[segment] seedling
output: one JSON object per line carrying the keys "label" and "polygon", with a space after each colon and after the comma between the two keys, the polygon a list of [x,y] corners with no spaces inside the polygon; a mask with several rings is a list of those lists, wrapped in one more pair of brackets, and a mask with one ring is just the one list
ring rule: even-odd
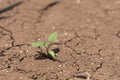
{"label": "seedling", "polygon": [[54,51],[50,50],[49,51],[49,46],[54,43],[57,38],[58,35],[57,32],[55,32],[53,33],[48,36],[48,40],[46,41],[40,42],[42,41],[37,41],[32,43],[32,46],[35,47],[39,47],[45,50],[46,50],[47,54],[48,57],[54,59],[52,60],[56,60],[56,53]]}

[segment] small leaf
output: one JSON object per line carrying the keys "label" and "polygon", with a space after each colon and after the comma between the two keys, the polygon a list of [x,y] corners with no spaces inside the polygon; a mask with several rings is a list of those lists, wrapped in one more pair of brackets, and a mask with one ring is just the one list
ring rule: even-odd
{"label": "small leaf", "polygon": [[54,59],[57,58],[55,56],[57,55],[53,52],[55,51],[49,51],[49,55]]}
{"label": "small leaf", "polygon": [[57,39],[57,32],[53,32],[55,33],[50,34],[48,38],[48,41],[53,42]]}
{"label": "small leaf", "polygon": [[33,42],[32,45],[34,47],[39,47],[44,48],[43,42],[40,42],[36,41],[38,42]]}

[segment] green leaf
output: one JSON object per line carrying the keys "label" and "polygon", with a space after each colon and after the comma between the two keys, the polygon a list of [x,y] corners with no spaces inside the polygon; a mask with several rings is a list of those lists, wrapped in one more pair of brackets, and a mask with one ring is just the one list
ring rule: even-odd
{"label": "green leaf", "polygon": [[54,51],[49,51],[49,55],[54,59],[56,58],[56,53],[55,55]]}
{"label": "green leaf", "polygon": [[33,42],[32,45],[34,47],[39,47],[44,48],[43,42],[40,42],[36,41],[38,42]]}
{"label": "green leaf", "polygon": [[53,42],[57,39],[57,32],[53,32],[55,33],[50,34],[48,38],[48,41]]}

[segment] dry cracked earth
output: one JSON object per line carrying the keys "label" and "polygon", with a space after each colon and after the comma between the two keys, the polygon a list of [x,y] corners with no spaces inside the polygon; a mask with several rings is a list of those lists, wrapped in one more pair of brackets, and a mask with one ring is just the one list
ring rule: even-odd
{"label": "dry cracked earth", "polygon": [[[0,0],[0,80],[86,80],[82,78],[77,78],[72,75],[83,72],[87,72],[91,75],[89,80],[120,80],[120,0],[63,0],[9,0]],[[40,55],[40,49],[31,47],[31,43],[35,41],[43,40],[47,39],[47,36],[51,33],[57,31],[59,35],[57,41],[61,43],[58,47],[60,51],[57,56],[60,61],[53,61],[44,57]]]}

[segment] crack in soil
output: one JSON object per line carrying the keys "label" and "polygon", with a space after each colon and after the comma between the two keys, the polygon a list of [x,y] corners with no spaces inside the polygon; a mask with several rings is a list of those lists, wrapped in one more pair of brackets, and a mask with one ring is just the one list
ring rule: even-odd
{"label": "crack in soil", "polygon": [[[80,53],[76,53],[78,52],[71,47],[66,44],[74,39],[73,37],[72,39],[70,39],[66,41],[62,44],[66,45],[64,46],[70,49],[77,54],[78,54]],[[76,58],[72,55],[74,54],[70,54],[70,56],[74,59]]]}
{"label": "crack in soil", "polygon": [[[78,38],[82,40],[83,41],[85,40],[81,39],[81,37],[75,32],[74,31],[75,36],[72,38],[68,40],[63,43],[65,46],[66,47],[70,49],[75,53],[79,55],[82,53],[77,52],[75,49],[68,45],[66,44],[72,41],[74,39]],[[77,47],[80,43],[81,42],[77,42],[74,46],[75,47]],[[74,60],[75,58],[71,53],[70,56],[73,57]]]}
{"label": "crack in soil", "polygon": [[16,7],[22,4],[23,2],[24,1],[19,1],[21,2],[18,2],[7,7],[1,10],[0,9],[0,14],[1,14],[14,9]]}
{"label": "crack in soil", "polygon": [[0,65],[1,64],[2,65],[0,69],[3,69],[14,68],[15,66],[16,65],[23,61],[27,56],[26,52],[19,54],[14,53],[10,54],[8,54],[4,57],[0,59],[1,61]]}
{"label": "crack in soil", "polygon": [[10,18],[10,16],[2,16],[1,15],[0,20]]}
{"label": "crack in soil", "polygon": [[[3,27],[0,26],[0,29],[7,32],[9,34],[6,34],[2,33],[2,30],[1,33],[3,35],[9,35],[11,40],[12,40],[11,45],[14,46],[14,39],[12,35],[14,34],[12,32],[8,30]],[[1,56],[5,54],[2,54],[7,50],[8,50],[12,47],[9,47],[4,50],[0,51],[0,54]]]}
{"label": "crack in soil", "polygon": [[18,71],[16,72],[27,74],[29,72],[23,69],[21,69],[17,67],[14,71]]}
{"label": "crack in soil", "polygon": [[5,56],[5,54],[4,53],[9,50],[15,47],[21,47],[26,45],[29,46],[31,44],[17,44],[19,45],[14,45],[11,47],[9,47],[5,49],[0,52],[0,56]]}
{"label": "crack in soil", "polygon": [[[79,55],[81,55],[81,53],[78,53],[75,49],[74,51],[74,46],[73,48],[70,46],[66,44],[70,42],[74,39],[77,38],[79,38],[84,42],[83,38],[82,40],[81,38],[75,31],[75,37],[73,37],[73,38],[68,40],[64,42],[65,47],[69,48],[70,49],[74,52]],[[103,49],[98,49],[98,50],[97,54],[90,54],[86,52],[82,52],[82,54],[86,54],[91,56],[96,55],[98,55],[100,59],[102,57],[101,52]],[[93,72],[97,72],[98,70],[102,68],[103,64],[103,61],[102,61],[97,65],[99,66],[95,67],[94,71],[91,67],[91,69]],[[79,66],[76,62],[75,64],[77,68],[76,69],[78,72]],[[70,56],[74,59],[76,58],[72,55],[74,54],[70,54]],[[77,47],[79,45],[79,41],[75,46]],[[99,35],[99,33],[96,37],[96,40],[97,38]]]}
{"label": "crack in soil", "polygon": [[43,8],[41,9],[39,13],[40,13],[39,19],[36,23],[40,22],[40,21],[42,17],[49,9],[53,7],[59,3],[59,1],[55,1],[51,3],[50,3]]}
{"label": "crack in soil", "polygon": [[103,60],[99,65],[99,66],[95,68],[95,70],[92,69],[93,72],[97,72],[98,70],[102,68],[103,64]]}
{"label": "crack in soil", "polygon": [[[95,66],[93,66],[94,69],[91,68],[91,69],[93,73],[98,71],[98,73],[100,69],[103,68],[103,60],[99,62],[98,62],[99,60],[102,56],[101,51],[105,48],[101,49],[98,49],[100,48],[96,46],[99,46],[99,43],[98,45],[94,45],[98,48],[93,49],[93,50],[97,49],[97,51],[93,54],[90,53],[92,52],[83,52],[76,50],[76,48],[74,47],[82,48],[78,46],[81,46],[81,43],[80,42],[76,40],[78,42],[73,46],[69,46],[70,43],[71,45],[71,41],[72,41],[74,45],[74,39],[79,38],[84,42],[82,43],[85,44],[87,43],[83,43],[88,40],[84,39],[85,38],[89,38],[91,40],[93,39],[98,40],[100,35],[102,34],[97,34],[97,32],[95,38],[90,37],[86,35],[79,36],[77,32],[78,32],[79,31],[74,32],[76,36],[75,36],[71,39],[69,39],[61,44],[65,45],[64,46],[63,49],[64,47],[69,48],[70,51],[68,53],[71,51],[72,52],[76,54],[69,53],[71,54],[69,54],[73,59],[72,58],[71,62],[73,62],[73,63],[72,67],[77,68],[75,69],[79,72],[81,68],[80,69],[81,64],[83,67],[87,66],[84,64],[89,64],[91,56],[94,56],[95,54],[95,57],[91,57],[93,58],[97,58],[97,59],[93,59],[91,60],[96,60],[95,62],[93,61],[95,64]],[[38,80],[40,77],[40,79],[44,77],[49,80],[50,79],[59,79],[57,73],[58,72],[52,72],[50,71],[49,73],[45,72],[31,71],[31,69],[27,71],[27,70],[23,68],[24,69],[19,68],[15,70],[17,71],[16,72],[27,75],[30,75],[27,77],[33,80]],[[8,30],[5,28],[4,27],[6,27],[14,23],[15,23],[16,20],[20,20],[18,19],[13,19],[15,20],[9,23],[7,23],[7,25],[3,27],[0,26],[0,30],[1,28],[2,30],[7,32],[8,33],[4,33],[1,31],[2,36],[1,34],[0,39],[3,35],[3,38],[6,34],[7,35],[11,38],[9,39],[13,42],[11,42],[11,46],[9,47],[4,47],[7,49],[2,49],[2,51],[0,51],[0,56],[6,56],[7,58],[8,54],[7,56],[5,53],[9,54],[9,51],[8,50],[11,50],[17,47],[21,49],[19,50],[23,50],[20,48],[23,46],[28,46],[31,44],[15,44],[15,40],[12,32]],[[24,56],[24,53],[21,59],[21,57],[20,58],[18,57],[22,55],[20,54],[16,54],[15,57],[13,53],[12,56],[12,57],[6,59],[8,60],[3,59],[3,62],[1,58],[0,62],[3,63],[1,62],[5,63],[4,62],[6,63],[2,65],[4,66],[7,65],[7,68],[11,68],[13,64],[15,66],[17,65],[13,63],[15,62],[13,61],[20,60],[18,61],[21,62],[22,60],[24,64],[24,58],[28,57],[27,56],[26,52]],[[48,14],[50,10],[51,12],[51,8],[54,8],[59,2],[60,1],[55,1],[53,2],[52,2],[43,7],[39,12],[40,13],[38,21],[40,22],[39,19],[40,21],[42,17],[46,16],[47,12]],[[16,7],[22,4],[24,2],[20,2],[16,3],[0,11],[0,14],[4,14],[3,13],[13,10]],[[77,64],[76,60],[77,61],[75,58],[78,54],[79,57],[77,58],[82,57],[82,53],[83,55],[84,53],[83,57],[87,58],[86,57],[88,58],[86,59],[83,58],[82,60],[89,60],[87,61],[83,61],[83,64],[79,63],[79,60]],[[16,14],[13,16],[6,16],[0,17],[0,20],[5,19],[7,20],[7,18],[13,17],[20,12],[16,10],[18,9],[15,10],[17,11]],[[119,31],[114,35],[118,38],[120,38],[120,31]],[[24,23],[28,21],[25,20],[22,25],[23,27],[24,25]],[[63,62],[58,60],[58,62],[63,63],[65,62]],[[87,65],[89,67],[91,67],[91,65]],[[108,9],[106,14],[107,14],[109,9]],[[62,25],[64,24],[59,24]],[[62,70],[64,69],[63,67]],[[28,1],[30,0],[26,0]],[[21,21],[23,21],[22,19]],[[92,45],[91,43],[90,45]],[[8,53],[6,52],[8,51]],[[6,57],[4,57],[2,57],[4,58]],[[109,65],[108,63],[107,65]],[[51,76],[52,74],[52,78]],[[11,54],[10,55],[11,57]],[[71,67],[71,64],[70,65]],[[116,73],[117,75],[117,72]],[[64,73],[63,74],[64,76]],[[96,56],[97,55],[97,57]]]}
{"label": "crack in soil", "polygon": [[14,70],[16,71],[23,74],[27,75],[27,77],[33,80],[37,80],[39,76],[42,76],[43,77],[46,73],[41,74],[43,73],[38,73],[35,71],[30,70],[28,71],[24,69],[18,68],[18,67]]}
{"label": "crack in soil", "polygon": [[14,41],[13,33],[5,28],[0,26],[0,30],[1,29],[4,31],[8,32],[10,34],[1,34],[4,35],[9,35],[11,40],[12,40],[11,45],[11,47],[7,47],[7,48],[0,51],[0,56],[5,56],[5,54],[4,53],[14,47],[21,47],[25,45],[29,46],[31,44],[15,44],[17,45],[14,44],[15,40]]}
{"label": "crack in soil", "polygon": [[43,8],[42,11],[46,11],[59,3],[59,1],[55,1],[51,3],[50,3]]}

